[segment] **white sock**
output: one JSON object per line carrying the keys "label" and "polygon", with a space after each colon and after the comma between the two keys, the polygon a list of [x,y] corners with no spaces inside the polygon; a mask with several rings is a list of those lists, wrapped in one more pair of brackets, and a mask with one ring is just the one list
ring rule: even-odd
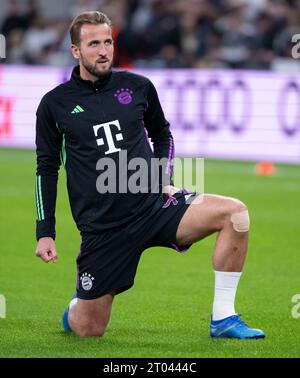
{"label": "white sock", "polygon": [[213,308],[212,317],[213,320],[220,320],[225,318],[236,314],[234,305],[236,292],[240,277],[242,273],[240,272],[229,272],[215,271],[215,288]]}

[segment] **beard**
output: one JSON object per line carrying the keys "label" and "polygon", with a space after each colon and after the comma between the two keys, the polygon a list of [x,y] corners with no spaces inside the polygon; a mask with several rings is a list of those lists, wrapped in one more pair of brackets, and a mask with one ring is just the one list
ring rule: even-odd
{"label": "beard", "polygon": [[99,69],[97,65],[102,59],[98,59],[94,65],[88,62],[82,57],[81,58],[81,62],[85,69],[92,75],[98,78],[99,79],[103,78],[108,75],[110,74],[113,63],[114,62],[110,61],[112,62],[106,61],[110,63],[109,64],[108,68],[104,69]]}

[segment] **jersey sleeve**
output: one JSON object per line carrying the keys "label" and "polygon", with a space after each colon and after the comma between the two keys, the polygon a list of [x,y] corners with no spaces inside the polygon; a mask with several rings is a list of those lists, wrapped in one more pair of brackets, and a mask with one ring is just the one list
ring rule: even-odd
{"label": "jersey sleeve", "polygon": [[146,110],[144,119],[147,132],[153,144],[154,154],[156,158],[163,159],[164,163],[163,165],[162,178],[163,187],[167,184],[173,185],[172,179],[174,156],[174,140],[170,130],[170,124],[165,118],[158,96],[157,92],[152,82],[148,81],[148,87],[147,100],[148,106]]}
{"label": "jersey sleeve", "polygon": [[55,240],[55,211],[57,191],[58,172],[61,163],[60,156],[62,141],[62,136],[50,110],[49,101],[46,96],[42,100],[36,112],[36,153],[37,157],[36,184],[35,190],[36,198],[37,219],[36,224],[36,237],[38,241],[42,237],[51,237]]}

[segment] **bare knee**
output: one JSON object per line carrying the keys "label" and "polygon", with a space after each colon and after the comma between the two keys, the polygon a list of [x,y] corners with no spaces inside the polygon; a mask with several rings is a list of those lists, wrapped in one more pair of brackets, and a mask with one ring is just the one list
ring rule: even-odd
{"label": "bare knee", "polygon": [[99,324],[93,323],[95,324],[78,324],[75,330],[74,330],[77,335],[81,337],[103,337],[105,332],[105,327]]}
{"label": "bare knee", "polygon": [[114,292],[105,295],[99,298],[91,300],[86,300],[78,299],[76,306],[73,306],[70,311],[68,320],[71,328],[78,336],[83,337],[102,337],[109,322]]}
{"label": "bare knee", "polygon": [[227,221],[232,227],[236,232],[243,233],[248,232],[250,227],[250,221],[248,209],[246,205],[241,201],[233,198],[229,198],[228,200],[227,215]]}
{"label": "bare knee", "polygon": [[237,213],[245,211],[248,211],[247,205],[243,202],[238,199],[229,197],[229,199],[228,199],[231,203],[230,205],[232,214],[233,213]]}
{"label": "bare knee", "polygon": [[73,311],[69,311],[69,323],[72,329],[78,336],[83,337],[101,337],[105,334],[106,324],[102,324],[101,319],[96,319],[92,317],[84,317],[76,316]]}

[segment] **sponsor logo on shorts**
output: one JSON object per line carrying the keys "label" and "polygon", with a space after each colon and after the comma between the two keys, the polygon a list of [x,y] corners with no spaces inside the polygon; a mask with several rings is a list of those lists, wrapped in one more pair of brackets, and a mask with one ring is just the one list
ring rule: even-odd
{"label": "sponsor logo on shorts", "polygon": [[91,276],[91,274],[85,273],[80,277],[82,288],[86,291],[92,290],[91,289],[93,285],[94,277]]}

